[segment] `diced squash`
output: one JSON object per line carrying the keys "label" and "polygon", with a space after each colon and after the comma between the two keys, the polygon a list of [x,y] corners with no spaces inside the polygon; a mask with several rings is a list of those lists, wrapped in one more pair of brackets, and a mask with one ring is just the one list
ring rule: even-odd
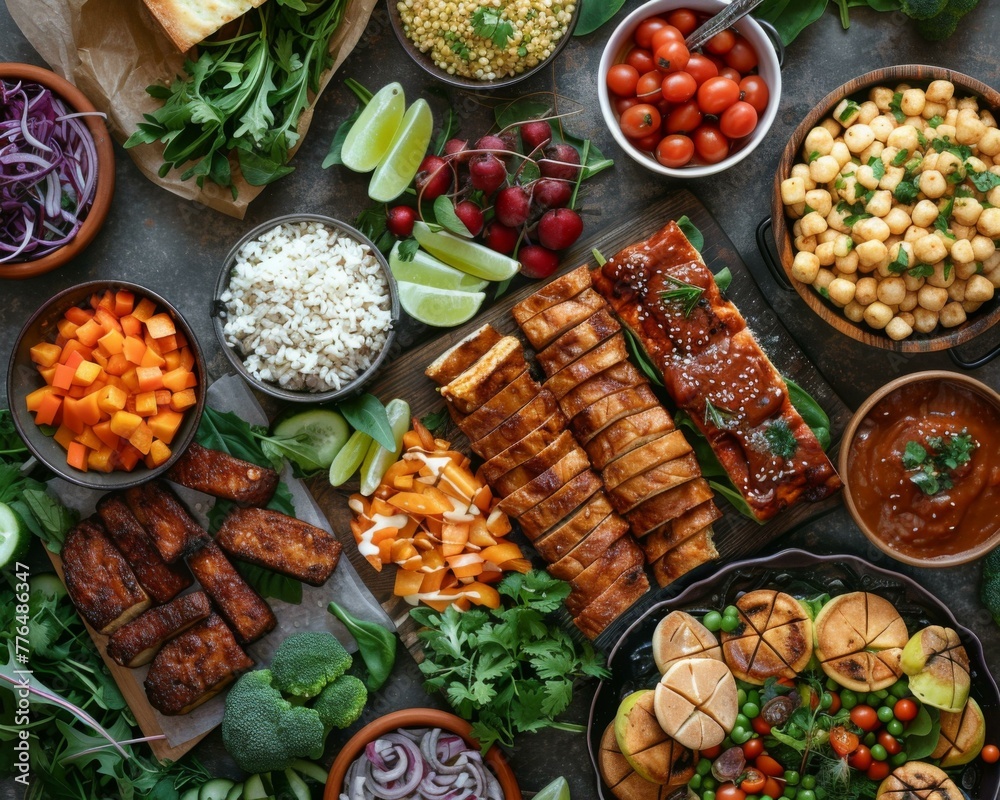
{"label": "diced squash", "polygon": [[129,443],[143,455],[148,454],[154,438],[154,434],[148,425],[142,420],[139,425],[128,438]]}
{"label": "diced squash", "polygon": [[162,373],[162,385],[166,388],[173,392],[179,392],[184,390],[186,386],[187,375],[191,373],[186,369],[181,367],[177,367],[166,372]]}
{"label": "diced squash", "polygon": [[142,322],[145,322],[156,313],[156,309],[155,303],[148,298],[142,298],[132,311],[132,316]]}
{"label": "diced squash", "polygon": [[147,348],[145,343],[142,338],[132,335],[127,335],[123,347],[123,352],[128,362],[134,365],[140,364]]}
{"label": "diced squash", "polygon": [[44,397],[54,393],[54,387],[47,385],[33,391],[26,396],[26,407],[29,412],[37,412]]}
{"label": "diced squash", "polygon": [[108,364],[109,358],[102,353],[98,349],[92,350],[91,357],[92,361],[100,366],[104,370]]}
{"label": "diced squash", "polygon": [[111,430],[119,436],[128,439],[143,422],[142,418],[136,415],[126,411],[118,411],[113,414],[111,418]]}
{"label": "diced squash", "polygon": [[[140,362],[139,366],[146,368],[154,367],[158,369],[165,366],[165,360],[159,352],[153,347],[148,346],[148,344]],[[151,340],[155,345],[155,340]]]}
{"label": "diced squash", "polygon": [[399,569],[396,573],[394,587],[393,591],[395,595],[401,597],[417,593],[419,592],[425,575],[421,572]]}
{"label": "diced squash", "polygon": [[64,318],[68,321],[78,326],[84,324],[93,318],[93,311],[89,309],[85,309],[80,307],[72,307],[65,312]]}
{"label": "diced squash", "polygon": [[133,315],[129,314],[121,318],[120,322],[122,326],[123,334],[127,336],[141,336],[142,332],[142,321]]}
{"label": "diced squash", "polygon": [[75,368],[65,364],[60,364],[56,366],[54,375],[52,381],[52,385],[58,388],[68,390],[71,386],[76,372]]}
{"label": "diced squash", "polygon": [[180,349],[181,359],[180,365],[190,371],[194,369],[195,363],[195,359],[193,351],[188,347],[183,347]]}
{"label": "diced squash", "polygon": [[105,333],[114,331],[120,333],[122,329],[119,320],[112,311],[102,306],[96,310],[94,319],[101,327]]}
{"label": "diced squash", "polygon": [[116,451],[120,443],[120,437],[111,430],[111,422],[109,418],[92,426],[93,431],[101,443]]}
{"label": "diced squash", "polygon": [[92,361],[82,361],[77,367],[73,375],[72,383],[79,386],[89,386],[95,382],[101,375],[104,372],[100,365]]}
{"label": "diced squash", "polygon": [[79,325],[65,318],[61,318],[56,324],[56,326],[60,336],[66,340],[70,340],[74,337]]}
{"label": "diced squash", "polygon": [[154,339],[161,339],[164,337],[173,335],[176,331],[176,327],[174,321],[168,313],[162,312],[152,316],[145,320],[147,331]]}
{"label": "diced squash", "polygon": [[123,334],[120,330],[111,330],[98,340],[98,348],[101,353],[109,357],[123,351],[125,338]]}
{"label": "diced squash", "polygon": [[87,464],[90,469],[101,472],[109,473],[113,471],[116,463],[116,454],[114,449],[105,445],[101,445],[96,449],[88,450]]}
{"label": "diced squash", "polygon": [[55,376],[56,371],[59,365],[57,364],[50,367],[39,367],[38,370],[43,379],[48,386],[51,386]]}
{"label": "diced squash", "polygon": [[132,394],[139,392],[139,386],[135,368],[130,366],[120,377],[126,388]]}
{"label": "diced squash", "polygon": [[127,396],[126,392],[117,386],[107,385],[98,394],[98,407],[105,413],[109,415],[125,408]]}
{"label": "diced squash", "polygon": [[138,393],[135,397],[135,413],[142,417],[151,417],[157,413],[157,408],[155,392],[151,391]]}
{"label": "diced squash", "polygon": [[78,407],[80,400],[71,396],[66,396],[62,402],[62,424],[69,429],[76,435],[82,434],[84,424]]}
{"label": "diced squash", "polygon": [[177,338],[175,334],[171,334],[157,338],[155,340],[159,347],[159,353],[164,356],[168,353],[178,349]]}
{"label": "diced squash", "polygon": [[79,326],[74,337],[87,347],[94,347],[100,337],[107,333],[96,319],[91,319]]}
{"label": "diced squash", "polygon": [[137,449],[126,442],[123,448],[119,450],[117,455],[118,463],[123,470],[128,471],[132,471],[142,458],[142,454]]}
{"label": "diced squash", "polygon": [[36,409],[35,423],[38,425],[52,425],[56,424],[62,409],[63,398],[54,393],[48,393],[41,398]]}
{"label": "diced squash", "polygon": [[130,363],[123,352],[112,355],[108,360],[105,370],[109,375],[120,376],[124,374],[130,367]]}
{"label": "diced squash", "polygon": [[136,376],[140,392],[153,392],[163,387],[163,373],[158,366],[139,366],[136,370]]}
{"label": "diced squash", "polygon": [[60,358],[60,362],[74,369],[83,361],[89,359],[91,352],[75,339],[68,342],[64,347]]}
{"label": "diced squash", "polygon": [[77,411],[84,425],[93,425],[98,423],[101,418],[101,411],[98,404],[98,393],[91,393],[85,395],[77,401],[76,406]]}
{"label": "diced squash", "polygon": [[160,409],[157,413],[146,421],[154,436],[169,445],[175,436],[185,416],[181,413],[166,409]]}
{"label": "diced squash", "polygon": [[193,389],[185,389],[179,392],[175,392],[170,395],[169,406],[173,411],[182,412],[197,404],[197,396]]}
{"label": "diced squash", "polygon": [[162,464],[170,458],[171,452],[169,446],[160,440],[154,439],[151,444],[149,452],[144,460],[147,467],[153,468]]}
{"label": "diced squash", "polygon": [[67,449],[67,456],[66,460],[68,465],[82,471],[86,472],[88,468],[87,448],[79,442],[72,441]]}
{"label": "diced squash", "polygon": [[60,425],[53,437],[54,440],[62,446],[64,450],[68,448],[70,443],[76,440],[77,434],[75,433],[64,425]]}
{"label": "diced squash", "polygon": [[171,371],[177,369],[180,365],[181,359],[181,355],[180,351],[175,349],[162,354],[165,363],[163,369],[167,371]]}
{"label": "diced squash", "polygon": [[169,406],[171,401],[172,395],[171,391],[164,389],[156,389],[154,393],[157,406]]}
{"label": "diced squash", "polygon": [[61,354],[62,348],[54,344],[46,342],[40,342],[30,348],[30,359],[41,367],[50,367],[57,363]]}
{"label": "diced squash", "polygon": [[91,450],[96,450],[102,448],[102,443],[95,433],[90,425],[85,425],[83,431],[79,434],[75,436],[75,440]]}
{"label": "diced squash", "polygon": [[117,317],[121,318],[132,313],[134,306],[134,293],[128,290],[122,289],[117,292],[115,296],[114,312]]}

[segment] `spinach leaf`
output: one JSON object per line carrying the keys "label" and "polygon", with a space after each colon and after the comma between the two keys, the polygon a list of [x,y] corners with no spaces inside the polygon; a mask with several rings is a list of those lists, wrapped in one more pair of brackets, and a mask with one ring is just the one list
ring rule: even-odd
{"label": "spinach leaf", "polygon": [[685,214],[677,220],[677,224],[694,248],[700,252],[703,250],[705,243],[704,237],[702,233]]}
{"label": "spinach leaf", "polygon": [[754,15],[773,24],[777,30],[783,43],[787,46],[809,25],[818,20],[824,12],[828,4],[827,0],[765,0],[758,8]]}
{"label": "spinach leaf", "polygon": [[573,36],[585,36],[595,31],[610,20],[624,4],[624,0],[578,0],[582,5]]}
{"label": "spinach leaf", "polygon": [[807,392],[793,380],[785,376],[785,380],[789,393],[789,398],[793,406],[816,436],[825,451],[831,443],[830,428],[830,419],[820,404]]}
{"label": "spinach leaf", "polygon": [[653,384],[659,386],[664,386],[661,374],[658,369],[653,363],[632,331],[626,327],[624,328],[627,347],[635,362],[639,365],[640,369]]}
{"label": "spinach leaf", "polygon": [[368,393],[364,393],[353,398],[343,401],[339,405],[339,410],[354,429],[366,433],[388,450],[394,451],[396,446],[394,437],[385,408],[376,397]]}

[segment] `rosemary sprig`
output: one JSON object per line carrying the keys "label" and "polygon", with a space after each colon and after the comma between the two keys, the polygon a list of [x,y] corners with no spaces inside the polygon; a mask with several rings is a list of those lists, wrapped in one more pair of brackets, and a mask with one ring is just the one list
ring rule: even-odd
{"label": "rosemary sprig", "polygon": [[681,303],[684,317],[687,318],[698,303],[704,292],[704,289],[670,276],[665,276],[666,281],[677,288],[670,289],[660,292],[661,301]]}

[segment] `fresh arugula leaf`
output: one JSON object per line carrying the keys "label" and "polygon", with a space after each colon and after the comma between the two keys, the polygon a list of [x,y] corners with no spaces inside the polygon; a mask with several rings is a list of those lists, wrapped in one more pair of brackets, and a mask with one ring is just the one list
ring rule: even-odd
{"label": "fresh arugula leaf", "polygon": [[682,215],[676,222],[679,227],[693,247],[700,252],[704,249],[705,241],[702,233],[686,215]]}
{"label": "fresh arugula leaf", "polygon": [[355,430],[359,430],[369,435],[382,446],[391,451],[395,450],[395,441],[388,419],[384,405],[375,396],[368,393],[363,393],[357,396],[341,402],[338,407],[340,411]]}
{"label": "fresh arugula leaf", "polygon": [[830,429],[831,423],[826,412],[816,399],[791,378],[783,376],[788,389],[790,402],[806,423],[811,429],[825,451],[831,443]]}

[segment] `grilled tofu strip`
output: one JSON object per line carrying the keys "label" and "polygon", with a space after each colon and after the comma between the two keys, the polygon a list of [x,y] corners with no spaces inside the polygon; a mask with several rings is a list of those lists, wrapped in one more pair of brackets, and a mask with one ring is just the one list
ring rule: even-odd
{"label": "grilled tofu strip", "polygon": [[579,441],[585,448],[590,440],[614,422],[638,412],[661,406],[647,382],[631,388],[627,388],[602,398],[579,413],[571,420],[571,428]]}
{"label": "grilled tofu strip", "polygon": [[587,288],[578,295],[550,307],[519,325],[537,353],[558,337],[606,306],[601,297],[592,288]]}
{"label": "grilled tofu strip", "polygon": [[641,446],[610,462],[603,470],[602,476],[609,491],[612,491],[623,482],[653,467],[681,457],[693,450],[680,430],[674,430]]}
{"label": "grilled tofu strip", "polygon": [[606,590],[583,609],[578,616],[574,617],[574,623],[588,638],[595,638],[612,622],[646,593],[649,589],[648,579],[642,569],[633,569],[622,574]]}
{"label": "grilled tofu strip", "polygon": [[250,507],[234,509],[226,518],[216,535],[216,544],[231,556],[297,579],[314,586],[319,586],[326,582],[337,566],[342,548],[340,542],[326,531],[302,521],[273,510]]}
{"label": "grilled tofu strip", "polygon": [[550,563],[560,559],[587,539],[592,532],[607,519],[620,519],[614,512],[604,492],[597,492],[564,518],[559,524],[533,542],[533,546]]}
{"label": "grilled tofu strip", "polygon": [[512,314],[518,325],[522,325],[533,317],[549,308],[577,295],[586,289],[591,287],[591,280],[589,268],[583,265],[560,277],[546,284],[530,296],[513,307]]}
{"label": "grilled tofu strip", "polygon": [[482,439],[512,415],[521,409],[537,396],[541,387],[526,369],[513,381],[473,412],[462,419],[461,429],[471,441]]}
{"label": "grilled tofu strip", "polygon": [[444,385],[450,382],[471,366],[490,350],[503,337],[488,323],[447,350],[440,356],[425,370],[425,375],[440,385]]}
{"label": "grilled tofu strip", "polygon": [[588,442],[585,448],[595,468],[601,470],[610,462],[651,441],[675,429],[673,421],[668,413],[661,406],[655,406],[646,410],[622,418],[608,426]]}
{"label": "grilled tofu strip", "polygon": [[654,562],[687,539],[707,528],[722,515],[713,503],[705,502],[693,508],[640,539],[640,544],[650,563]]}
{"label": "grilled tofu strip", "polygon": [[666,586],[700,565],[718,557],[718,552],[712,540],[711,527],[703,529],[697,534],[688,538],[673,548],[669,550],[659,559],[651,564],[654,576],[659,586]]}
{"label": "grilled tofu strip", "polygon": [[218,546],[210,542],[188,558],[188,564],[192,572],[241,643],[246,644],[252,643],[275,628],[277,621],[270,607],[243,578]]}
{"label": "grilled tofu strip", "polygon": [[623,334],[619,333],[601,343],[575,361],[549,377],[544,384],[559,400],[583,382],[596,376],[605,370],[626,360],[628,355]]}
{"label": "grilled tofu strip", "polygon": [[666,525],[671,525],[691,509],[713,499],[713,492],[704,477],[696,477],[669,490],[655,495],[628,513],[627,518],[636,536],[643,537]]}
{"label": "grilled tofu strip", "polygon": [[152,604],[149,597],[121,552],[113,545],[96,516],[80,521],[67,535],[61,553],[66,587],[69,597],[85,620],[102,634],[109,634],[145,611]]}
{"label": "grilled tofu strip", "polygon": [[513,337],[504,337],[470,368],[442,388],[441,393],[461,414],[470,414],[490,399],[527,369],[520,340]]}
{"label": "grilled tofu strip", "polygon": [[236,458],[224,452],[203,447],[193,441],[167,474],[168,479],[188,488],[246,505],[263,506],[272,498],[279,481],[279,475],[275,470]]}
{"label": "grilled tofu strip", "polygon": [[655,466],[648,470],[625,481],[608,492],[613,505],[619,513],[625,514],[656,495],[701,475],[700,470],[693,452],[684,456]]}
{"label": "grilled tofu strip", "polygon": [[144,682],[148,699],[151,705],[165,715],[177,715],[187,713],[217,694],[239,675],[253,667],[254,662],[240,647],[232,632],[218,615],[212,613],[208,618],[168,642],[155,657]]}
{"label": "grilled tofu strip", "polygon": [[483,459],[491,459],[518,442],[537,429],[546,428],[556,432],[564,430],[567,424],[564,416],[559,409],[557,401],[551,393],[544,389],[524,407],[506,420],[487,436],[471,444],[472,450]]}
{"label": "grilled tofu strip", "polygon": [[632,537],[620,537],[593,562],[570,581],[571,592],[566,602],[567,611],[573,616],[580,614],[584,609],[612,585],[620,575],[637,570],[641,572],[645,563],[643,552]]}
{"label": "grilled tofu strip", "polygon": [[[535,506],[551,497],[561,488],[582,473],[590,470],[590,463],[584,452],[573,442],[570,450],[553,465],[522,486],[506,496],[499,504],[501,510],[519,519]],[[572,436],[567,437],[572,443]]]}
{"label": "grilled tofu strip", "polygon": [[[519,471],[521,467],[541,454],[546,448],[564,436],[565,430],[552,430],[552,426],[545,425],[532,431],[522,439],[483,463],[481,468],[483,476],[491,486],[495,486],[498,494],[504,495],[509,492],[502,491],[498,481],[514,471],[509,480],[518,486],[522,484],[521,475],[527,476],[530,472],[532,478],[537,472],[533,465],[527,465],[523,474]],[[570,437],[571,443],[575,441]]]}
{"label": "grilled tofu strip", "polygon": [[602,308],[579,324],[560,336],[535,356],[546,375],[553,375],[621,330],[620,326],[607,309]]}
{"label": "grilled tofu strip", "polygon": [[169,486],[161,481],[151,481],[125,490],[124,497],[129,508],[145,529],[165,562],[173,563],[183,556],[193,552],[210,540],[208,535],[192,518]]}
{"label": "grilled tofu strip", "polygon": [[[494,480],[493,485],[497,494],[505,498],[516,492],[554,466],[560,459],[579,448],[571,434],[564,430],[551,442],[522,463],[513,467]],[[499,472],[503,465],[497,460],[502,458],[502,454],[491,460]]]}
{"label": "grilled tofu strip", "polygon": [[122,666],[134,668],[150,662],[165,642],[211,615],[211,606],[208,596],[201,590],[177,598],[164,605],[153,607],[135,619],[119,628],[111,635],[107,647],[108,656]]}
{"label": "grilled tofu strip", "polygon": [[569,547],[561,557],[547,568],[552,575],[563,580],[571,580],[595,561],[616,541],[624,536],[630,530],[626,521],[616,514],[610,514],[605,517],[575,545]]}
{"label": "grilled tofu strip", "polygon": [[545,499],[534,506],[518,519],[523,531],[532,540],[536,539],[556,524],[595,493],[604,489],[600,480],[591,470],[587,469],[575,477]]}
{"label": "grilled tofu strip", "polygon": [[570,420],[605,397],[623,390],[648,384],[648,380],[643,376],[627,361],[622,361],[574,387],[560,399],[560,407]]}

